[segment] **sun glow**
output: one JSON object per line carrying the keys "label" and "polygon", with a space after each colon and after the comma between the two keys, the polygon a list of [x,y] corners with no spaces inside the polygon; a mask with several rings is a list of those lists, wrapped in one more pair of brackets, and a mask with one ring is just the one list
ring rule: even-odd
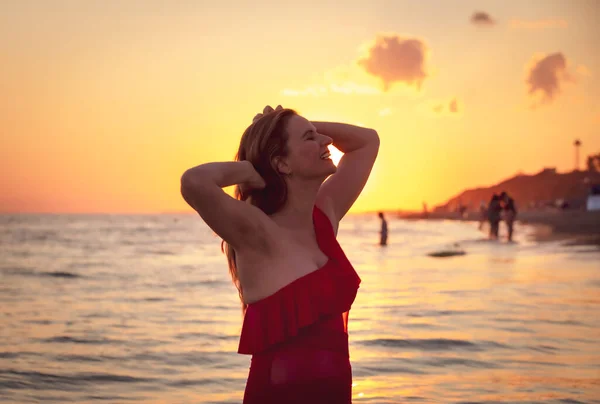
{"label": "sun glow", "polygon": [[[421,211],[424,201],[432,208],[467,189],[493,185],[519,172],[533,174],[545,167],[555,167],[559,172],[573,169],[573,140],[577,133],[583,158],[600,150],[600,105],[594,95],[600,93],[600,58],[589,40],[594,22],[587,7],[575,7],[567,0],[552,2],[550,15],[546,5],[495,0],[497,24],[477,28],[469,21],[470,7],[459,8],[449,2],[438,2],[442,12],[432,13],[425,2],[415,2],[416,19],[402,11],[405,3],[377,0],[350,7],[318,6],[322,30],[306,30],[304,21],[316,12],[307,2],[277,2],[277,7],[258,1],[234,7],[223,6],[205,7],[202,2],[179,2],[171,7],[147,6],[158,2],[111,2],[111,7],[99,7],[100,2],[78,2],[56,14],[50,6],[32,9],[24,2],[0,2],[0,35],[1,97],[0,172],[11,174],[0,176],[0,212],[149,213],[191,211],[180,194],[180,176],[188,168],[213,161],[231,161],[243,131],[266,104],[288,106],[310,121],[347,123],[377,130],[381,143],[373,172],[351,211],[404,210]],[[331,160],[338,167],[343,153],[330,146]],[[497,58],[498,52],[509,48],[515,58]],[[567,21],[569,35],[556,42]],[[531,104],[544,94],[546,99],[533,110]],[[526,19],[533,8],[539,20]],[[407,43],[418,48],[386,45]],[[118,39],[113,35],[116,25],[120,25]],[[418,50],[416,59],[406,50]],[[359,31],[342,29],[360,25]]]}
{"label": "sun glow", "polygon": [[329,147],[329,150],[331,154],[331,158],[333,162],[336,166],[337,167],[341,158],[343,155],[343,153],[333,146],[331,144]]}

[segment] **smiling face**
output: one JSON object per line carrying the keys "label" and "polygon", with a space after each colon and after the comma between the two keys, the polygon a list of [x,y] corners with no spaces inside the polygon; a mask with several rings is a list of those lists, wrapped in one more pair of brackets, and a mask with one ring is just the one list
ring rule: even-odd
{"label": "smiling face", "polygon": [[286,157],[281,160],[278,166],[282,173],[305,179],[319,178],[324,179],[328,176],[336,172],[336,167],[330,157],[328,146],[333,143],[330,137],[318,133],[313,124],[306,119],[298,115],[294,115],[289,120],[286,128],[288,135],[287,147],[288,153]]}

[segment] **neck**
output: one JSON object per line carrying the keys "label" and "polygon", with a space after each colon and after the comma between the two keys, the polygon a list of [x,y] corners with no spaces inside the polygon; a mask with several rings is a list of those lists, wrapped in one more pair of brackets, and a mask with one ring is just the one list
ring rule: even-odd
{"label": "neck", "polygon": [[322,182],[320,179],[312,179],[308,180],[295,178],[295,179],[287,181],[288,192],[287,196],[287,200],[285,204],[281,209],[271,216],[274,220],[285,227],[294,229],[313,228],[313,219],[312,221],[313,210],[316,200],[318,191]]}

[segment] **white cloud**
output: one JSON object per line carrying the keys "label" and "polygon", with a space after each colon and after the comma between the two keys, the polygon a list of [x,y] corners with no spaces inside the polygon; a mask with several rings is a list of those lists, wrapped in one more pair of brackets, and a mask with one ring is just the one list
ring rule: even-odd
{"label": "white cloud", "polygon": [[392,114],[392,112],[391,108],[387,107],[379,111],[379,115],[383,117],[384,116],[388,116]]}

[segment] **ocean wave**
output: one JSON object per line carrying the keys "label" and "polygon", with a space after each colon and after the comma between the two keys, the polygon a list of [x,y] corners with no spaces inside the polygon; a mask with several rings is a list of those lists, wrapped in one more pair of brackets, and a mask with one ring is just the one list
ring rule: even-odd
{"label": "ocean wave", "polygon": [[456,358],[436,357],[433,358],[428,358],[419,362],[419,364],[423,364],[434,367],[453,367],[460,366],[473,368],[488,369],[492,369],[500,367],[496,364],[486,361],[477,360],[464,358]]}
{"label": "ocean wave", "polygon": [[175,339],[188,339],[192,338],[193,339],[197,338],[200,339],[200,338],[212,340],[236,340],[240,337],[237,335],[231,335],[215,334],[200,332],[188,332],[186,333],[182,333],[175,335]]}
{"label": "ocean wave", "polygon": [[104,396],[96,395],[91,395],[84,397],[85,400],[100,401],[120,402],[121,401],[139,401],[138,399],[133,397],[117,396],[112,396],[108,395]]}
{"label": "ocean wave", "polygon": [[[130,360],[134,362],[149,362],[154,364],[158,364],[172,366],[176,366],[193,367],[202,366],[203,368],[223,366],[223,362],[226,358],[230,358],[233,354],[230,352],[215,351],[217,352],[195,351],[181,353],[175,352],[148,352],[137,354],[128,358]],[[122,361],[124,359],[120,357],[118,360]]]}
{"label": "ocean wave", "polygon": [[550,354],[552,355],[559,351],[559,348],[553,346],[543,345],[539,345],[535,346],[529,346],[528,348],[531,350],[545,353],[546,354]]}
{"label": "ocean wave", "polygon": [[[150,255],[161,255],[159,256],[166,255],[175,255],[176,253],[172,251],[168,250],[160,250],[142,249],[138,249],[137,248],[136,253],[143,255],[147,254]],[[134,243],[135,245],[139,245],[139,243]]]}
{"label": "ocean wave", "polygon": [[199,386],[212,384],[214,383],[214,379],[209,378],[206,378],[202,379],[188,379],[178,380],[167,383],[168,386],[173,387],[182,387]]}
{"label": "ocean wave", "polygon": [[203,279],[205,280],[191,281],[186,281],[176,282],[172,285],[177,288],[180,287],[207,286],[224,285],[229,285],[232,283],[229,281],[214,279]]}
{"label": "ocean wave", "polygon": [[468,315],[479,315],[483,313],[481,311],[457,310],[428,310],[425,311],[410,312],[406,314],[409,317],[438,317],[447,316]]}
{"label": "ocean wave", "polygon": [[451,350],[483,351],[492,348],[508,348],[508,346],[498,343],[489,341],[485,341],[476,343],[464,340],[448,339],[438,338],[440,339],[374,339],[361,341],[362,345],[390,348],[404,348],[422,350],[428,351]]}
{"label": "ocean wave", "polygon": [[424,371],[417,369],[413,367],[403,366],[397,366],[389,363],[385,365],[363,365],[359,367],[353,367],[353,376],[357,378],[365,378],[377,376],[384,374],[399,374],[420,375],[424,375],[428,373]]}
{"label": "ocean wave", "polygon": [[545,319],[543,320],[538,320],[535,322],[545,323],[550,324],[559,325],[578,326],[589,327],[591,326],[587,324],[580,321],[572,320],[555,320]]}
{"label": "ocean wave", "polygon": [[0,271],[3,275],[7,275],[28,276],[34,276],[38,274],[33,268],[26,267],[14,266],[15,267],[2,268]]}
{"label": "ocean wave", "polygon": [[47,276],[61,278],[81,278],[82,276],[71,272],[61,271],[52,271],[48,272],[40,272],[39,274],[43,276]]}
{"label": "ocean wave", "polygon": [[10,267],[1,269],[0,272],[5,275],[20,276],[52,277],[57,278],[68,278],[72,279],[77,278],[82,278],[83,276],[73,272],[63,271],[36,271],[35,269],[27,267]]}
{"label": "ocean wave", "polygon": [[497,362],[511,366],[511,365],[516,366],[530,365],[534,367],[540,366],[544,367],[548,366],[549,367],[568,367],[569,365],[565,363],[550,362],[544,361],[525,360],[519,359],[496,359]]}
{"label": "ocean wave", "polygon": [[47,325],[54,324],[55,322],[51,320],[41,320],[31,319],[27,319],[22,321],[25,323],[30,324]]}
{"label": "ocean wave", "polygon": [[510,332],[517,333],[522,333],[533,334],[536,332],[533,330],[528,328],[520,327],[497,327],[497,329]]}
{"label": "ocean wave", "polygon": [[82,362],[86,363],[90,362],[94,363],[103,362],[109,360],[116,359],[118,358],[114,358],[106,356],[99,356],[79,355],[71,354],[69,355],[57,355],[53,356],[53,360],[60,362]]}
{"label": "ocean wave", "polygon": [[157,379],[151,378],[144,378],[125,375],[105,373],[88,373],[58,374],[29,371],[5,370],[0,370],[0,387],[11,389],[29,389],[38,390],[42,389],[63,390],[71,390],[79,386],[83,387],[90,384],[103,383],[144,383],[157,381]]}
{"label": "ocean wave", "polygon": [[149,302],[161,302],[167,301],[171,301],[175,300],[171,298],[155,297],[147,297],[149,298],[145,298],[141,299],[141,300]]}
{"label": "ocean wave", "polygon": [[68,336],[57,336],[49,338],[43,339],[42,338],[41,342],[52,343],[64,343],[87,344],[94,344],[98,345],[109,344],[120,344],[125,342],[125,341],[113,339],[106,338],[100,339],[91,339],[79,338]]}
{"label": "ocean wave", "polygon": [[168,297],[150,296],[152,297],[136,298],[123,298],[122,301],[125,302],[137,303],[142,302],[164,302],[173,301],[176,299]]}

